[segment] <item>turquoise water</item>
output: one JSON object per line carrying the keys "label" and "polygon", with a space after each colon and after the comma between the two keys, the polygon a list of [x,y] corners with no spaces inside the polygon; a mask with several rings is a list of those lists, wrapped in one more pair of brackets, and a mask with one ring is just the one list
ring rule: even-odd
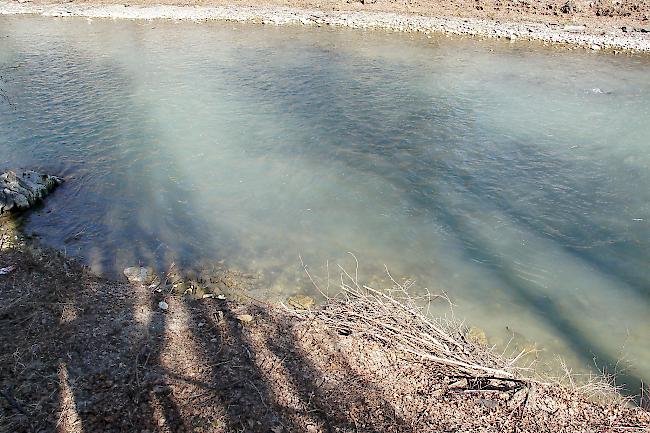
{"label": "turquoise water", "polygon": [[620,377],[633,389],[650,378],[650,60],[646,57],[561,51],[543,46],[345,30],[268,27],[227,23],[206,24],[0,17],[0,69],[11,104],[0,103],[0,167],[24,166],[66,176],[69,181],[28,218],[26,228],[48,244],[85,259],[96,271],[118,276],[122,268],[142,262],[164,270],[171,264],[199,268],[218,261],[258,277],[254,295],[274,301],[299,292],[315,294],[300,265],[300,255],[320,284],[326,285],[327,263],[335,286],[337,263],[350,269],[358,257],[362,279],[381,285],[386,264],[394,276],[415,279],[419,288],[449,294],[456,315],[485,330],[491,343],[521,347],[536,343],[546,361],[558,353],[577,371],[625,368]]}

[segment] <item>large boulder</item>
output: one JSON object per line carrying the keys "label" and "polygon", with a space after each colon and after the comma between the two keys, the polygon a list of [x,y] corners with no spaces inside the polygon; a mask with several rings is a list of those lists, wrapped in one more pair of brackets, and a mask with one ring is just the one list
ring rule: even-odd
{"label": "large boulder", "polygon": [[54,176],[50,176],[27,170],[28,171],[8,171],[0,174],[0,214],[12,211],[16,211],[28,209],[42,199],[56,187],[62,183],[64,179]]}

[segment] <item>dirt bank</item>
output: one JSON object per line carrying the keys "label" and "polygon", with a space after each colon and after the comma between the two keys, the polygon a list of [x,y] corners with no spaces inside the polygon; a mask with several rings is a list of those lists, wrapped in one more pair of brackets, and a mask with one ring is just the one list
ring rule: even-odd
{"label": "dirt bank", "polygon": [[[248,0],[199,0],[193,1],[171,0],[135,0],[124,3],[131,5],[226,6],[232,5],[252,7],[271,6],[276,7],[293,7],[306,9],[345,11],[387,12],[428,16],[474,18],[519,22],[540,22],[558,24],[576,23],[588,25],[589,27],[618,28],[625,26],[632,28],[650,27],[650,1],[646,0],[452,0],[443,1],[439,0],[275,0],[252,1]],[[116,4],[115,0],[73,0],[73,4]],[[34,0],[34,4],[52,4],[58,2],[46,0]]]}
{"label": "dirt bank", "polygon": [[282,25],[292,24],[344,26],[358,28],[370,28],[423,33],[438,32],[504,38],[514,41],[519,40],[539,40],[547,43],[575,45],[595,50],[610,48],[615,50],[650,51],[650,0],[559,0],[537,1],[515,0],[457,0],[451,1],[381,0],[360,2],[351,0],[266,0],[260,3],[247,0],[210,0],[190,2],[175,0],[150,1],[140,0],[118,3],[113,0],[73,1],[63,3],[39,0],[31,1],[16,1],[0,0],[0,14],[38,14],[57,17],[78,16],[93,18],[154,19],[218,20],[243,21]]}
{"label": "dirt bank", "polygon": [[[355,320],[354,311],[337,301],[312,312],[298,313],[260,303],[237,303],[215,298],[197,299],[169,296],[165,290],[103,279],[55,252],[43,250],[20,238],[12,221],[2,220],[0,268],[15,267],[0,278],[0,431],[13,432],[310,432],[446,431],[461,432],[638,432],[650,430],[650,413],[618,402],[596,403],[588,400],[583,392],[519,379],[489,379],[499,374],[485,371],[473,375],[467,370],[395,349],[394,339],[382,340],[356,326],[374,319]],[[473,343],[463,342],[462,352],[482,354],[492,360],[488,352]],[[158,305],[163,299],[169,306],[165,312]],[[345,317],[334,326],[331,318]]]}

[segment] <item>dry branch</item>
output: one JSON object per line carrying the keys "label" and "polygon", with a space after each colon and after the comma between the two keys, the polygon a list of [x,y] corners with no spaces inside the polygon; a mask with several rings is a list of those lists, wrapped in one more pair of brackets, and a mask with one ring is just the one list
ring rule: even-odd
{"label": "dry branch", "polygon": [[515,366],[517,359],[507,359],[498,355],[491,349],[468,340],[464,326],[453,319],[432,319],[427,313],[429,305],[422,305],[418,298],[411,296],[408,290],[413,282],[398,283],[388,274],[394,286],[384,292],[358,282],[358,273],[351,274],[341,267],[340,285],[341,293],[335,297],[329,298],[327,303],[318,313],[318,317],[327,325],[339,332],[359,334],[382,344],[412,355],[422,362],[431,362],[444,366],[450,375],[522,382],[528,380],[519,374],[521,369]]}

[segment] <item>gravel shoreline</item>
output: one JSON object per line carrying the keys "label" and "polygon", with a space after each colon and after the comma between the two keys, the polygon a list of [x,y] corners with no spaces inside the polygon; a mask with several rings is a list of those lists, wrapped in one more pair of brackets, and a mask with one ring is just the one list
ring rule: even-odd
{"label": "gravel shoreline", "polygon": [[607,49],[637,52],[650,52],[650,34],[637,32],[627,33],[620,29],[611,28],[607,31],[594,31],[580,25],[561,25],[527,22],[503,22],[473,18],[433,17],[382,12],[313,10],[271,6],[215,6],[131,5],[56,4],[37,4],[4,1],[0,0],[0,15],[31,14],[52,17],[77,17],[146,20],[167,19],[172,20],[249,22],[273,25],[297,25],[345,27],[364,29],[378,29],[403,32],[442,33],[507,39],[514,43],[520,40],[535,40],[547,43],[577,46],[595,50]]}

